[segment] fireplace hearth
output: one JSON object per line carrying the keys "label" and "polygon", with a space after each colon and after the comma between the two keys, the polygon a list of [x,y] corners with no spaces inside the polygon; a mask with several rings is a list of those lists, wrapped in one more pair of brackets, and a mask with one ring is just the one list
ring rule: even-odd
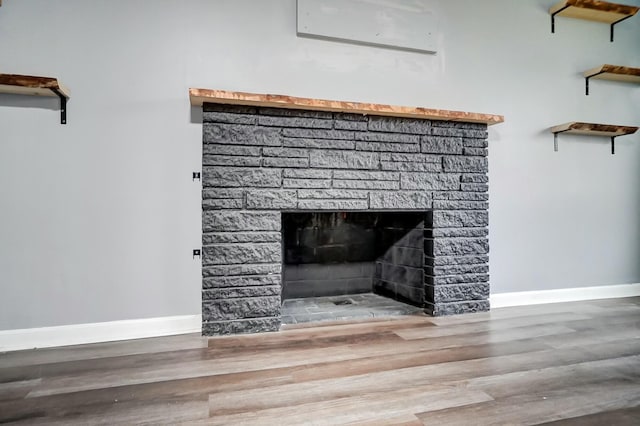
{"label": "fireplace hearth", "polygon": [[337,321],[355,321],[414,315],[425,315],[422,308],[404,303],[373,293],[360,293],[347,295],[316,297],[309,297],[294,299],[287,299],[283,301],[281,312],[281,320],[283,325],[300,324],[312,322]]}
{"label": "fireplace hearth", "polygon": [[256,101],[258,95],[239,94],[231,100],[217,95],[203,99],[201,90],[195,102],[203,101],[203,335],[274,331],[280,328],[283,298],[315,297],[373,292],[423,308],[429,315],[445,315],[489,310],[487,123],[500,122],[502,117],[419,109],[410,117],[385,117],[390,107],[370,105],[369,115],[341,111],[362,110],[364,104],[347,104],[327,103],[322,111],[300,108],[301,99],[264,95],[269,102]]}

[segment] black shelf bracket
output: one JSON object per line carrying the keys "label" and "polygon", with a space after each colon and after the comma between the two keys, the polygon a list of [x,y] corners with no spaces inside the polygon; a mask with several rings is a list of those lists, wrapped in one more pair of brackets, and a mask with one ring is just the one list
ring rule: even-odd
{"label": "black shelf bracket", "polygon": [[[557,152],[558,150],[558,140],[557,135],[561,133],[563,133],[568,131],[570,130],[562,130],[564,131],[555,132],[553,133],[554,137],[554,151]],[[611,136],[610,141],[611,139],[611,154],[614,155],[615,153],[615,140],[616,136]]]}
{"label": "black shelf bracket", "polygon": [[557,152],[558,150],[558,140],[557,136],[559,133],[563,133],[569,130],[562,130],[564,131],[555,132],[553,133],[554,137],[554,151]]}
{"label": "black shelf bracket", "polygon": [[559,13],[571,6],[567,5],[566,6],[551,14],[551,33],[555,33],[555,16]]}
{"label": "black shelf bracket", "polygon": [[586,77],[585,78],[585,95],[589,96],[589,80],[594,77],[598,75],[602,74],[606,71],[601,71],[597,73]]}
{"label": "black shelf bracket", "polygon": [[614,155],[615,153],[615,136],[612,136],[611,139],[611,154]]}
{"label": "black shelf bracket", "polygon": [[59,97],[60,101],[61,125],[62,124],[66,124],[67,122],[67,99],[59,90],[55,89],[51,89],[51,91]]}
{"label": "black shelf bracket", "polygon": [[613,42],[614,40],[614,26],[619,23],[633,16],[634,15],[629,15],[619,20],[612,23],[610,27],[610,42]]}

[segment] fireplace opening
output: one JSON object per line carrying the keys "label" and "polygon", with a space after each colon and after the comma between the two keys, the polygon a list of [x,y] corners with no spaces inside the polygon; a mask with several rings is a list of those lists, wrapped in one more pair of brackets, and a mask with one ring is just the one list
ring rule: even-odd
{"label": "fireplace opening", "polygon": [[[424,306],[424,227],[426,212],[304,212],[282,213],[283,269],[282,301],[285,307],[287,300],[295,300],[299,307],[305,304],[300,299],[314,298],[334,307],[360,309],[365,305],[383,305],[387,303],[381,297],[392,299],[387,306],[396,308],[394,312],[402,311],[401,304],[408,304],[420,308]],[[416,312],[415,308],[407,312]]]}

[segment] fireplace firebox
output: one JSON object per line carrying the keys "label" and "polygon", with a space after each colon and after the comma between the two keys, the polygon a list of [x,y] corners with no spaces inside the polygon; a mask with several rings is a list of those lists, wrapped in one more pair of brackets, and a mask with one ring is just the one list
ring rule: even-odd
{"label": "fireplace firebox", "polygon": [[283,274],[282,299],[331,296],[374,292],[403,302],[420,306],[424,305],[424,228],[425,212],[303,212],[282,214],[283,231]]}
{"label": "fireplace firebox", "polygon": [[487,124],[503,121],[501,116],[313,100],[296,98],[211,91],[192,89],[192,103],[203,104],[203,226],[202,293],[203,335],[274,331],[280,329],[282,297],[371,291],[422,307],[428,315],[445,315],[489,310]]}

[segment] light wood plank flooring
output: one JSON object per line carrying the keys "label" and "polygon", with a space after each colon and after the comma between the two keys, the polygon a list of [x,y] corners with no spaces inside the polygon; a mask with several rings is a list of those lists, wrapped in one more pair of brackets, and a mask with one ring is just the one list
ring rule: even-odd
{"label": "light wood plank flooring", "polygon": [[303,425],[307,424],[424,425],[556,424],[561,425],[640,425],[640,298],[629,298],[497,309],[492,312],[440,318],[420,316],[354,323],[289,326],[278,333],[217,338],[208,340],[197,335],[187,335],[0,354],[0,423],[33,424],[138,424]]}

